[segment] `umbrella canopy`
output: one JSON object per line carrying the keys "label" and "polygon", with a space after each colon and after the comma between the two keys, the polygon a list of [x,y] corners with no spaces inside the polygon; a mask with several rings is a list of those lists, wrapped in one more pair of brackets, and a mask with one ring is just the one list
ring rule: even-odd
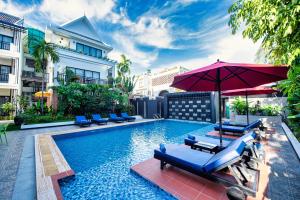
{"label": "umbrella canopy", "polygon": [[230,90],[222,92],[222,95],[227,96],[234,96],[257,95],[267,94],[271,94],[279,92],[279,91],[274,89],[262,86],[257,86],[259,87],[249,88],[242,89]]}
{"label": "umbrella canopy", "polygon": [[[40,92],[37,92],[33,95],[36,97],[42,97],[42,91],[38,91]],[[43,92],[43,96],[46,97],[50,97],[51,95],[51,93],[49,92]]]}
{"label": "umbrella canopy", "polygon": [[173,83],[170,85],[173,87],[188,91],[219,91],[217,82],[220,82],[220,89],[221,91],[237,89],[248,88],[252,88],[261,85],[285,79],[287,78],[287,73],[288,69],[286,65],[276,66],[268,64],[257,64],[235,63],[230,63],[219,61],[216,63],[175,76]]}
{"label": "umbrella canopy", "polygon": [[287,73],[288,69],[287,66],[277,66],[266,64],[256,64],[236,63],[232,63],[217,61],[217,62],[205,67],[200,68],[175,76],[173,82],[170,86],[177,88],[188,91],[218,91],[219,93],[218,97],[219,103],[220,140],[220,145],[222,145],[222,127],[221,106],[221,91],[246,88],[250,88],[269,83],[285,79],[287,78]]}
{"label": "umbrella canopy", "polygon": [[249,111],[248,96],[251,95],[271,94],[278,92],[278,90],[274,90],[274,89],[262,86],[257,86],[259,87],[252,88],[238,89],[234,90],[230,90],[222,92],[222,95],[227,96],[246,96],[246,110],[247,120],[247,124],[249,124]]}

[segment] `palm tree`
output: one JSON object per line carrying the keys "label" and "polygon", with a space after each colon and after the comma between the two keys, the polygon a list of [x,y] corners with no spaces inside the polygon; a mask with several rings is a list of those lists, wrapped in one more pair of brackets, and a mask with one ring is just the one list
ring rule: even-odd
{"label": "palm tree", "polygon": [[121,60],[119,64],[118,62],[117,68],[117,72],[119,77],[123,77],[127,74],[130,74],[130,67],[132,63],[129,59],[127,59],[125,55],[122,54],[121,56]]}
{"label": "palm tree", "polygon": [[42,90],[41,109],[41,113],[44,114],[44,95],[45,69],[47,65],[47,58],[48,58],[54,63],[60,62],[59,61],[59,56],[54,45],[51,43],[46,42],[44,39],[35,43],[34,47],[33,48],[33,59],[34,57],[36,71],[41,71],[42,73]]}

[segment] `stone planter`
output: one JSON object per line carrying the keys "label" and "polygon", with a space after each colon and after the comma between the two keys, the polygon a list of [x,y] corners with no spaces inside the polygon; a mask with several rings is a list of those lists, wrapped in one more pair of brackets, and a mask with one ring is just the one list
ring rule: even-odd
{"label": "stone planter", "polygon": [[[264,126],[268,127],[272,127],[281,126],[282,120],[281,116],[263,116],[249,115],[249,123],[250,123],[261,118],[264,125]],[[247,116],[245,115],[235,115],[235,121],[238,123],[243,123],[247,122]]]}

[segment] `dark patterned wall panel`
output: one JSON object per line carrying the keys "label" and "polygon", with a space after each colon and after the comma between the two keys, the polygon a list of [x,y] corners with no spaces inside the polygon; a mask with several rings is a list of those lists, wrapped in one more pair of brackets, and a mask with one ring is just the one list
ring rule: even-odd
{"label": "dark patterned wall panel", "polygon": [[211,101],[211,93],[176,93],[174,94],[169,94],[167,97],[168,114],[168,118],[175,119],[189,120],[198,121],[211,122],[215,122],[215,119],[213,109],[213,105]]}

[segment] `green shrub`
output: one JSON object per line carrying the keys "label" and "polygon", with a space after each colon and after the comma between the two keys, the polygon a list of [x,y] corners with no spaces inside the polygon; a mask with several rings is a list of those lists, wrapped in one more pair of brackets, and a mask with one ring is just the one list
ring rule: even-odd
{"label": "green shrub", "polygon": [[262,106],[262,115],[265,116],[276,116],[280,115],[281,109],[281,107],[276,105],[265,105],[267,106]]}
{"label": "green shrub", "polygon": [[14,124],[18,126],[22,125],[24,123],[24,119],[20,116],[16,116],[15,118],[14,116]]}
{"label": "green shrub", "polygon": [[237,99],[236,97],[232,103],[232,107],[231,107],[233,111],[237,113],[239,115],[245,115],[246,113],[246,101],[244,101],[241,97],[237,97]]}
{"label": "green shrub", "polygon": [[20,130],[20,125],[16,125],[12,123],[8,125],[7,130],[7,131],[11,131]]}
{"label": "green shrub", "polygon": [[[282,109],[280,106],[274,105],[268,105],[260,106],[260,104],[256,104],[255,106],[249,106],[249,114],[253,115],[262,116],[276,116],[280,115]],[[232,110],[238,114],[239,115],[245,115],[247,107],[246,108],[246,103],[241,97],[237,97],[232,103]]]}
{"label": "green shrub", "polygon": [[14,107],[12,103],[11,102],[7,102],[3,104],[2,104],[1,108],[3,112],[4,115],[9,116],[11,115],[14,110]]}
{"label": "green shrub", "polygon": [[94,113],[98,113],[106,117],[108,113],[113,112],[119,113],[120,112],[127,109],[128,103],[128,95],[124,94],[120,89],[116,88],[110,88],[106,85],[90,84],[85,85],[78,83],[70,83],[67,85],[63,85],[52,88],[56,91],[58,96],[58,112],[63,112],[66,116],[67,114],[78,115],[85,115],[89,116]]}
{"label": "green shrub", "polygon": [[26,113],[24,113],[17,116],[19,117],[23,120],[25,124],[32,124],[45,123],[58,122],[63,121],[67,121],[74,120],[74,117],[72,115],[68,115],[66,116],[58,114],[56,115],[49,115],[51,114],[43,115],[34,115]]}

